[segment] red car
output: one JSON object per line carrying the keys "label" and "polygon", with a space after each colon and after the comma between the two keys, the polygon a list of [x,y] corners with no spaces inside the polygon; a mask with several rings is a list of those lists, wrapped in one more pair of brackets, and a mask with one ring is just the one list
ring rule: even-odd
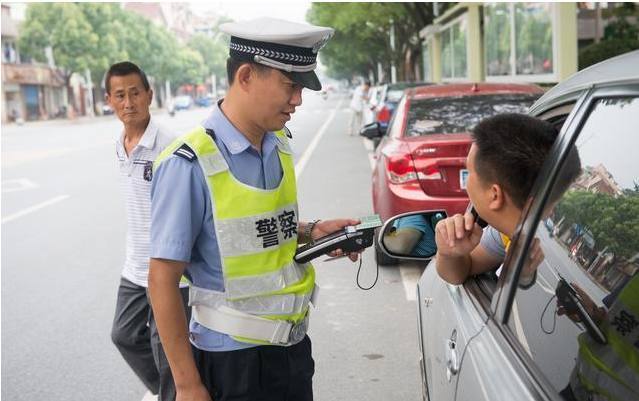
{"label": "red car", "polygon": [[374,210],[385,220],[398,214],[411,211],[442,209],[449,215],[465,212],[468,202],[465,184],[467,176],[466,159],[471,143],[470,130],[482,119],[499,113],[512,112],[524,113],[544,91],[539,86],[524,84],[461,84],[433,85],[407,89],[394,114],[386,132],[378,125],[371,124],[362,131],[362,135],[372,138],[377,135],[384,135],[375,152],[376,165],[373,174],[372,193]]}

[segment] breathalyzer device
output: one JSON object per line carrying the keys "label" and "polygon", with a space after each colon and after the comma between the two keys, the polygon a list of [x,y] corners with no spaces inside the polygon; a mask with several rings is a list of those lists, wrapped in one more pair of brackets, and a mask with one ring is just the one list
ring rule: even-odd
{"label": "breathalyzer device", "polygon": [[315,240],[298,248],[294,258],[297,263],[306,263],[313,259],[340,248],[344,253],[357,252],[371,246],[374,239],[374,232],[376,228],[381,226],[382,222],[379,214],[360,218],[361,223],[355,226],[347,226],[340,230]]}

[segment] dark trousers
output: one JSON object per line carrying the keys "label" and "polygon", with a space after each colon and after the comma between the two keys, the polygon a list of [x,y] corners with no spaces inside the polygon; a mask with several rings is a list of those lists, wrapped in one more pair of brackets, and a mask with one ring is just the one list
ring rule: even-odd
{"label": "dark trousers", "polygon": [[208,352],[193,347],[193,352],[203,384],[205,385],[214,401],[313,401],[312,380],[314,372],[314,363],[311,353],[311,341],[307,335],[300,343],[289,347],[273,346],[261,346],[240,350],[224,352]]}
{"label": "dark trousers", "polygon": [[[146,288],[135,284],[122,277],[118,292],[115,315],[111,335],[112,340],[127,363],[148,389],[154,394],[159,394],[158,401],[175,401],[175,388],[169,365],[162,347],[150,304]],[[188,299],[188,287],[181,290],[187,312],[187,322],[190,317],[190,309],[187,305]]]}

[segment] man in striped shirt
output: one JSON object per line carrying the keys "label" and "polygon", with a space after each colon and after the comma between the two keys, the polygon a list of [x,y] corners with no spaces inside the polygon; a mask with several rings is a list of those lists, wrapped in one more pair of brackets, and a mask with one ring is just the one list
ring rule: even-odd
{"label": "man in striped shirt", "polygon": [[[170,369],[162,348],[147,295],[150,239],[150,194],[153,162],[162,149],[172,142],[174,137],[155,124],[149,113],[153,92],[143,71],[130,61],[113,64],[107,73],[105,81],[107,100],[124,127],[123,131],[116,142],[116,151],[120,172],[121,185],[126,201],[127,224],[126,257],[118,292],[115,315],[111,336],[113,341],[128,364],[152,394],[159,394],[159,400],[175,400],[175,389]],[[182,297],[188,298],[188,287],[182,289]]]}

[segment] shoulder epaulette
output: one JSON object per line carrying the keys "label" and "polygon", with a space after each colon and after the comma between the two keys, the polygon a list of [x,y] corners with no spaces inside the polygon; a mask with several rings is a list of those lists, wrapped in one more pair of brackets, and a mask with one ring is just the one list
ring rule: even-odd
{"label": "shoulder epaulette", "polygon": [[187,144],[183,144],[183,145],[173,152],[173,154],[174,154],[185,159],[189,161],[194,161],[197,157],[195,153]]}

